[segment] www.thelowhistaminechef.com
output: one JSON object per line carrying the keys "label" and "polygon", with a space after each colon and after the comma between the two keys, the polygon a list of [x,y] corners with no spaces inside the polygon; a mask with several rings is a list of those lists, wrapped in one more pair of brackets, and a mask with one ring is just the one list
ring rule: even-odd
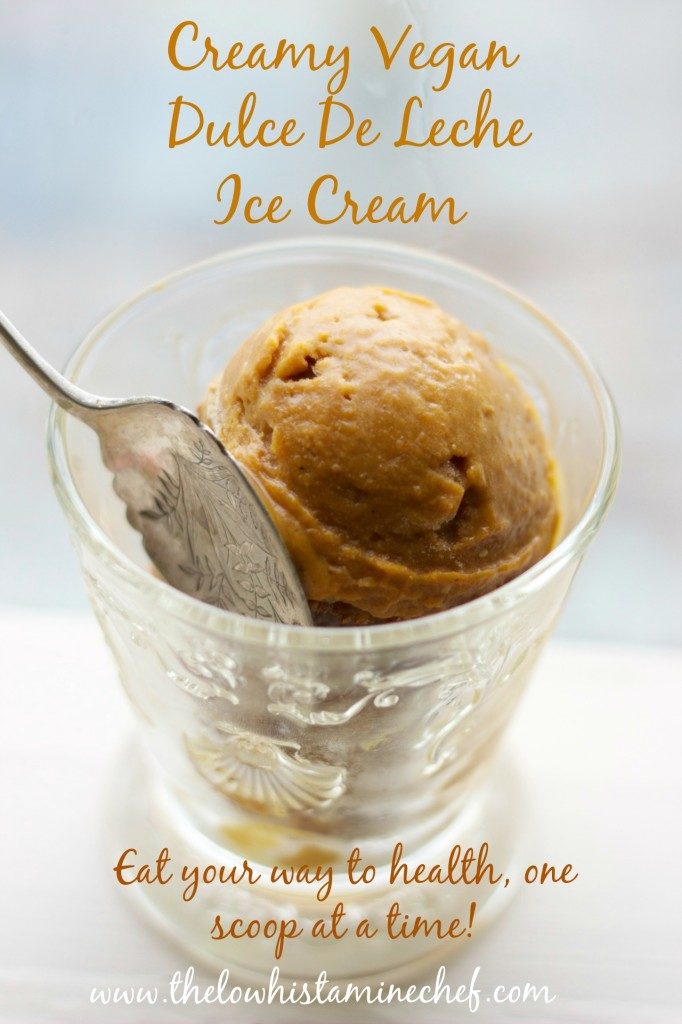
{"label": "www.thelowhistaminechef.com", "polygon": [[280,1005],[385,1004],[461,1005],[473,1014],[487,1004],[533,1004],[548,1005],[556,1000],[547,985],[523,981],[507,986],[484,981],[481,966],[476,966],[465,980],[461,978],[446,980],[446,967],[440,966],[433,978],[420,984],[401,985],[380,981],[371,984],[337,983],[330,980],[322,970],[314,981],[280,981],[280,969],[274,966],[265,984],[256,986],[231,984],[229,968],[223,969],[216,981],[197,980],[195,968],[189,965],[184,971],[175,971],[165,985],[93,987],[89,1001],[93,1005],[154,1005],[161,1004],[186,1006],[251,1004],[256,1005]]}

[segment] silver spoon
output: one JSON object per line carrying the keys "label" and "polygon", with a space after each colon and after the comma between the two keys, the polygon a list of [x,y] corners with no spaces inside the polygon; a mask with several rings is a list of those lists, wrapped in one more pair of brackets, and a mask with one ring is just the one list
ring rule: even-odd
{"label": "silver spoon", "polygon": [[178,589],[212,605],[249,616],[291,624],[311,625],[310,611],[299,578],[280,535],[246,470],[226,451],[216,436],[188,410],[164,399],[149,397],[110,399],[87,393],[63,377],[34,350],[0,311],[0,336],[10,353],[61,408],[81,420],[98,434],[104,464],[113,474],[113,489],[126,505],[128,522],[141,534],[146,551],[165,579]]}

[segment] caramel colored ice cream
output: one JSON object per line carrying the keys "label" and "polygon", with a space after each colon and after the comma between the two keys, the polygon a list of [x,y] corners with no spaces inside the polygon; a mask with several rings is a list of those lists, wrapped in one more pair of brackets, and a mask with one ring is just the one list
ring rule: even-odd
{"label": "caramel colored ice cream", "polygon": [[379,287],[342,287],[277,313],[249,338],[211,386],[198,412],[230,452],[257,477],[298,570],[317,622],[365,623],[416,617],[460,604],[498,587],[538,561],[552,546],[558,520],[552,461],[537,411],[512,372],[496,358],[486,341],[426,299]]}

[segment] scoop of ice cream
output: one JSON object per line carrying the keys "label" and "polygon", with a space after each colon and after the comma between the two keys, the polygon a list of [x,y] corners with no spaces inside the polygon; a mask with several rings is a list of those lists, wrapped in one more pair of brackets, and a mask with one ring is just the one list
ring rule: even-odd
{"label": "scoop of ice cream", "polygon": [[487,342],[426,299],[380,287],[342,287],[281,311],[253,333],[211,386],[198,412],[232,454],[256,476],[295,563],[317,620],[356,623],[416,617],[467,601],[510,580],[541,558],[552,546],[557,518],[552,463],[538,413],[516,377],[491,351]]}

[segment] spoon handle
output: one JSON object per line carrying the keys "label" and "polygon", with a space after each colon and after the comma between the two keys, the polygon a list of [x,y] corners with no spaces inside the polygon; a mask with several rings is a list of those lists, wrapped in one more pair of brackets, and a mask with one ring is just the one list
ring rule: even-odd
{"label": "spoon handle", "polygon": [[0,337],[4,345],[10,353],[51,398],[64,409],[82,419],[88,419],[88,412],[99,405],[98,399],[70,382],[44,359],[26,340],[4,314],[0,310]]}

